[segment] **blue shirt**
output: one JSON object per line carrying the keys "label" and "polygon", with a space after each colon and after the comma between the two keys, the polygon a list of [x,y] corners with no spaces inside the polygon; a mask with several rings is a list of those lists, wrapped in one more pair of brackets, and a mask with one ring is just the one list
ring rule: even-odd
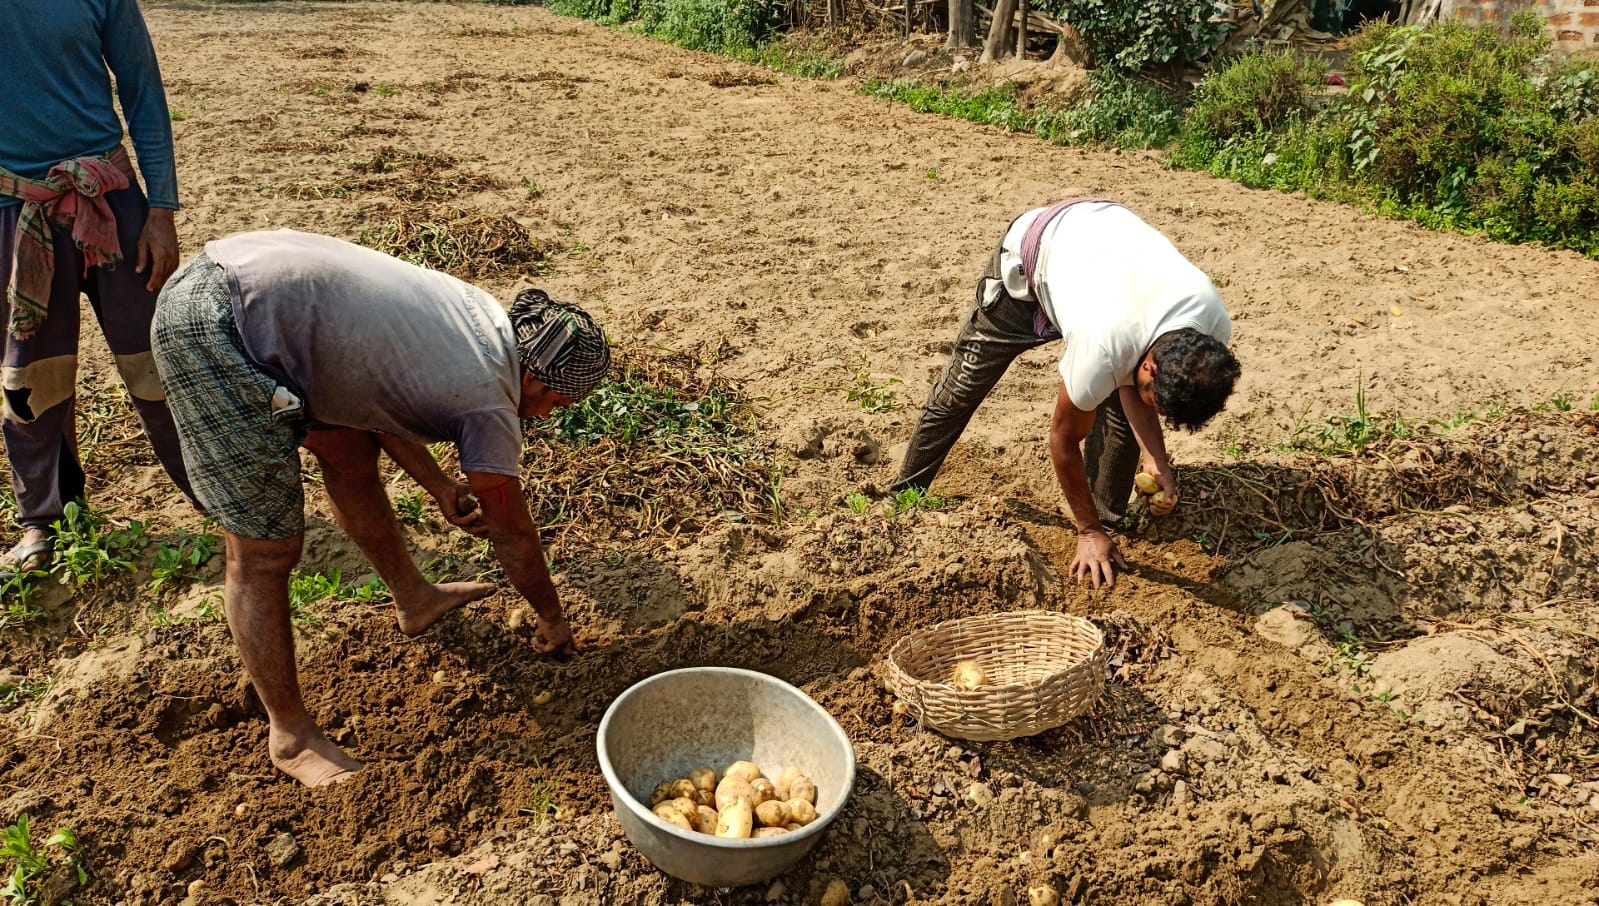
{"label": "blue shirt", "polygon": [[[136,0],[0,0],[0,166],[26,178],[42,178],[57,162],[107,152],[121,144],[124,133],[113,104],[111,74],[116,76],[117,91],[152,207],[176,209],[178,205],[170,117],[154,49]],[[14,199],[0,197],[0,207],[21,203]]]}

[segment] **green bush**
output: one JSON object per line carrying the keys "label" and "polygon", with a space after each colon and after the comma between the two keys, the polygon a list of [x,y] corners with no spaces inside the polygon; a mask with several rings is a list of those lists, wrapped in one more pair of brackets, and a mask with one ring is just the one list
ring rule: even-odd
{"label": "green bush", "polygon": [[1043,0],[1034,7],[1076,25],[1081,32],[1098,66],[1126,72],[1137,72],[1159,64],[1200,60],[1218,48],[1224,36],[1224,27],[1209,22],[1215,11],[1212,0]]}
{"label": "green bush", "polygon": [[1312,100],[1325,81],[1326,65],[1318,59],[1303,57],[1294,54],[1267,51],[1247,54],[1227,61],[1196,87],[1191,97],[1186,126],[1200,138],[1220,145],[1235,136],[1285,128],[1293,119],[1310,113]]}
{"label": "green bush", "polygon": [[1090,74],[1091,98],[1073,107],[1056,110],[1046,108],[1037,112],[1035,131],[1041,137],[1059,144],[1085,145],[1107,144],[1127,150],[1165,147],[1176,138],[1183,122],[1174,96],[1161,86],[1111,71],[1098,70]]}
{"label": "green bush", "polygon": [[1533,17],[1519,19],[1511,30],[1476,29],[1453,23],[1424,27],[1369,26],[1352,48],[1348,94],[1315,110],[1311,104],[1312,69],[1290,66],[1284,59],[1243,58],[1214,73],[1196,88],[1174,165],[1206,171],[1257,186],[1363,202],[1438,229],[1482,232],[1507,242],[1535,241],[1599,257],[1599,70],[1592,61],[1553,61],[1539,21]]}
{"label": "green bush", "polygon": [[[784,7],[773,0],[636,0],[638,21],[643,30],[649,35],[689,49],[717,53],[740,49],[754,49],[771,39],[783,23]],[[615,0],[613,7],[627,4],[631,0]],[[616,21],[628,21],[617,16]]]}

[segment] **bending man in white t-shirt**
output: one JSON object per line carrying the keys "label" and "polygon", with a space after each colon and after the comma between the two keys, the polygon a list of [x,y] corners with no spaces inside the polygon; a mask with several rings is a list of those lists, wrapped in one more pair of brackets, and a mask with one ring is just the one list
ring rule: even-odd
{"label": "bending man in white t-shirt", "polygon": [[1231,339],[1231,321],[1211,281],[1163,236],[1123,206],[1102,200],[1078,199],[1027,212],[1012,223],[978,285],[974,309],[960,331],[944,374],[933,389],[912,436],[895,489],[929,487],[971,417],[1017,355],[1055,338],[1066,341],[1059,367],[1062,382],[1052,417],[1050,448],[1054,469],[1078,528],[1079,542],[1071,573],[1108,586],[1126,563],[1104,527],[1124,517],[1139,459],[1165,492],[1167,504],[1151,509],[1160,516],[1175,506],[1178,487],[1167,457],[1160,420],[1189,431],[1201,427],[1223,408],[1241,371],[1226,345]]}

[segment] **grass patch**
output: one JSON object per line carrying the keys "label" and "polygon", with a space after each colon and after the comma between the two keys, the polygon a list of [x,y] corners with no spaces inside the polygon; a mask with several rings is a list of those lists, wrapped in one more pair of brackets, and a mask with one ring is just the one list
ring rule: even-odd
{"label": "grass patch", "polygon": [[474,281],[541,273],[552,251],[546,243],[533,237],[525,227],[510,217],[463,210],[458,208],[404,205],[390,209],[387,218],[364,231],[358,240],[361,244],[417,265],[443,271],[467,281]]}
{"label": "grass patch", "polygon": [[78,886],[89,881],[88,871],[82,860],[76,835],[70,828],[62,827],[38,846],[33,843],[29,815],[24,813],[17,817],[16,823],[0,831],[0,869],[4,872],[5,883],[0,886],[0,897],[20,906],[34,903],[47,878],[61,865],[75,872]]}
{"label": "grass patch", "polygon": [[526,489],[543,525],[584,539],[606,529],[648,533],[694,531],[722,519],[779,518],[779,474],[770,445],[757,438],[758,423],[747,396],[695,353],[660,353],[635,346],[615,349],[610,378],[580,404],[557,412],[532,428],[524,455]]}

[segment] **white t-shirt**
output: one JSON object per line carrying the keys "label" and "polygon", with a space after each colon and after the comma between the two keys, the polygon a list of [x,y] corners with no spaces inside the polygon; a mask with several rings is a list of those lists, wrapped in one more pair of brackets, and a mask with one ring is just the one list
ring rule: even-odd
{"label": "white t-shirt", "polygon": [[[1211,280],[1183,256],[1167,238],[1124,207],[1109,203],[1080,203],[1069,208],[1045,229],[1036,270],[1041,308],[1060,331],[1066,345],[1058,368],[1067,394],[1078,410],[1093,411],[1121,386],[1131,386],[1140,361],[1158,336],[1188,327],[1228,344],[1232,338],[1231,320]],[[1019,254],[1027,227],[1046,209],[1028,211],[1014,222],[1002,242],[1001,267],[1006,290],[1014,299],[1033,300]]]}

